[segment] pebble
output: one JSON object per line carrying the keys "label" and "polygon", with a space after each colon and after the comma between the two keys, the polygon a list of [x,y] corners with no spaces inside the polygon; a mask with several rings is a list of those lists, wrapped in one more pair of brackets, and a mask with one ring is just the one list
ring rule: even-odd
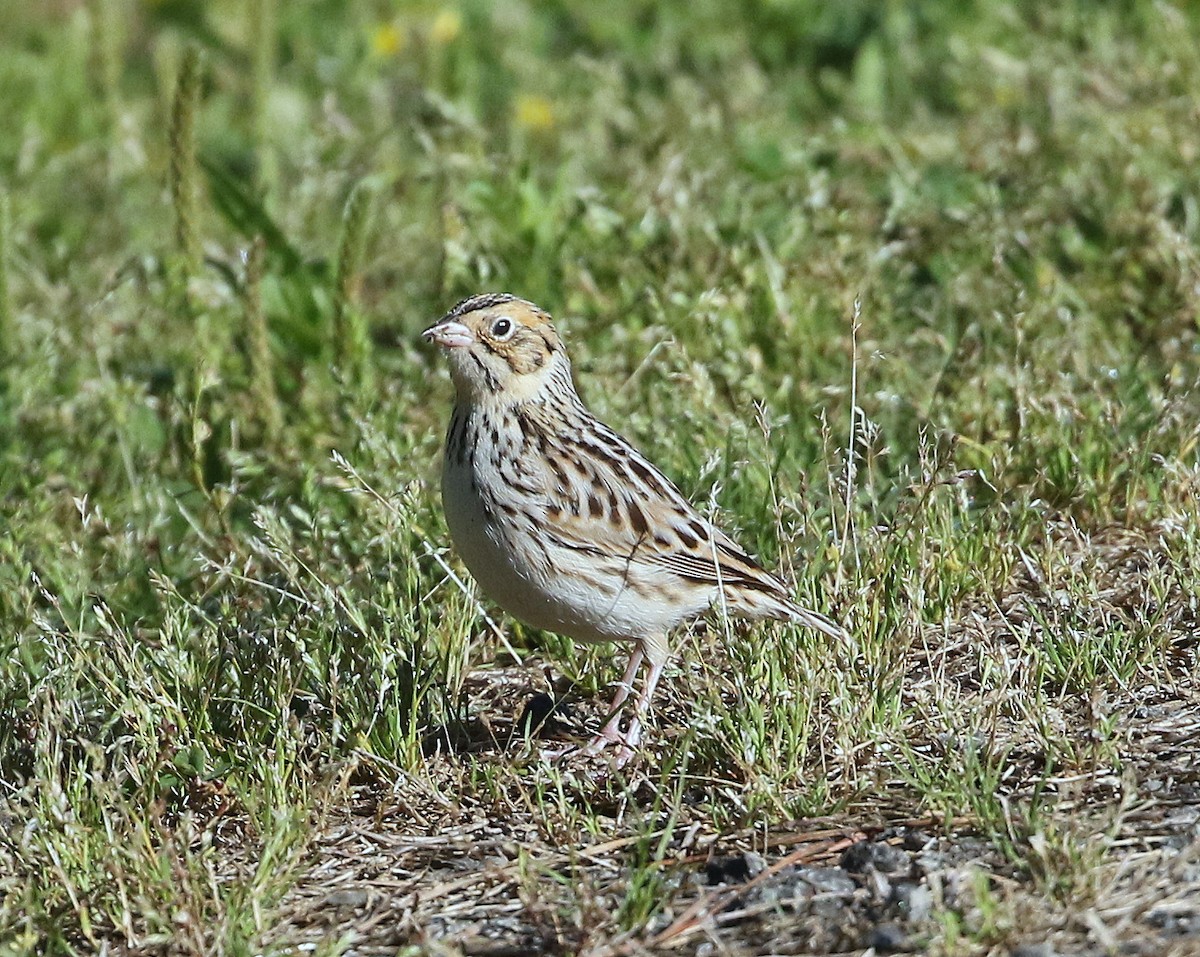
{"label": "pebble", "polygon": [[740,854],[713,858],[705,864],[705,874],[708,885],[728,883],[743,883],[755,876],[767,866],[763,857],[753,851]]}
{"label": "pebble", "polygon": [[815,917],[824,919],[839,926],[845,923],[848,914],[845,900],[830,896],[818,896],[808,903],[808,912]]}
{"label": "pebble", "polygon": [[842,867],[819,867],[817,868],[806,868],[800,871],[799,876],[818,892],[845,895],[852,894],[858,886]]}
{"label": "pebble", "polygon": [[873,868],[868,868],[863,878],[865,885],[870,891],[874,899],[878,901],[885,901],[890,900],[892,893],[892,883],[887,876]]}
{"label": "pebble", "polygon": [[877,951],[886,953],[901,951],[908,949],[908,937],[904,931],[899,925],[892,923],[881,923],[871,930],[867,937],[867,946]]}
{"label": "pebble", "polygon": [[1058,957],[1058,953],[1051,943],[1042,942],[1042,943],[1018,945],[1011,950],[1011,957]]}
{"label": "pebble", "polygon": [[923,923],[932,916],[933,906],[933,896],[928,886],[906,882],[894,884],[891,902],[909,922],[916,924]]}
{"label": "pebble", "polygon": [[869,866],[882,873],[892,875],[908,873],[911,869],[911,859],[909,853],[900,848],[884,843],[863,841],[853,845],[844,852],[841,859],[841,866],[852,873],[864,873]]}
{"label": "pebble", "polygon": [[907,851],[917,852],[925,850],[932,844],[934,840],[927,832],[917,829],[904,830],[902,846]]}
{"label": "pebble", "polygon": [[369,895],[367,890],[354,888],[348,888],[334,891],[327,895],[325,902],[328,907],[357,907],[366,903]]}
{"label": "pebble", "polygon": [[1200,911],[1184,912],[1172,912],[1168,910],[1156,909],[1150,912],[1147,918],[1147,923],[1168,935],[1175,936],[1200,936]]}

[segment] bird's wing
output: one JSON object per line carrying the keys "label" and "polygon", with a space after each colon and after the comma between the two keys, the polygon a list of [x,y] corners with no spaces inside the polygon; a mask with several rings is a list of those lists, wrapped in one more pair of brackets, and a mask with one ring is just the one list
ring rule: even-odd
{"label": "bird's wing", "polygon": [[551,538],[560,546],[645,567],[645,571],[676,576],[684,584],[723,593],[730,613],[751,617],[793,619],[832,635],[843,635],[841,628],[825,617],[795,605],[782,582],[759,565],[722,531],[698,514],[670,480],[617,433],[593,419],[573,430],[548,430],[542,458],[547,462],[545,527]]}

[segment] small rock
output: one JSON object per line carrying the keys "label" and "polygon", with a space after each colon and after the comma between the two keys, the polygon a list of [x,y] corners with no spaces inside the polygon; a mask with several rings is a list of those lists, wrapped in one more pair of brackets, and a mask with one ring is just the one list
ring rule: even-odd
{"label": "small rock", "polygon": [[759,873],[765,868],[766,864],[761,855],[753,852],[714,858],[708,861],[705,866],[705,874],[708,885],[728,883],[743,883]]}
{"label": "small rock", "polygon": [[816,893],[811,885],[805,881],[802,868],[790,866],[773,875],[770,880],[763,882],[756,890],[756,900],[765,905],[772,905],[776,904],[793,909],[800,907]]}
{"label": "small rock", "polygon": [[871,930],[867,937],[866,946],[880,952],[887,953],[901,951],[908,949],[908,937],[901,927],[893,923],[882,923]]}
{"label": "small rock", "polygon": [[857,888],[856,884],[842,867],[819,867],[817,868],[806,868],[800,871],[799,876],[817,891],[823,893],[846,895],[852,894]]}
{"label": "small rock", "polygon": [[912,852],[917,852],[925,850],[931,844],[934,839],[926,832],[918,829],[908,829],[903,832],[902,846],[904,850]]}
{"label": "small rock", "polygon": [[915,924],[923,923],[931,917],[933,908],[933,897],[929,888],[923,885],[906,882],[894,884],[891,902],[908,921]]}
{"label": "small rock", "polygon": [[1170,936],[1190,936],[1200,934],[1200,912],[1174,912],[1156,909],[1151,911],[1145,921],[1151,926]]}
{"label": "small rock", "polygon": [[845,923],[848,913],[846,901],[841,898],[828,895],[816,896],[808,905],[808,913],[812,916],[830,922],[836,926],[840,926]]}
{"label": "small rock", "polygon": [[911,859],[909,854],[900,848],[881,842],[862,841],[851,846],[843,854],[840,862],[843,868],[852,873],[863,873],[869,866],[882,873],[892,875],[906,873],[911,869]]}
{"label": "small rock", "polygon": [[366,903],[369,895],[367,890],[358,888],[348,888],[334,891],[327,895],[325,903],[331,907],[357,907]]}
{"label": "small rock", "polygon": [[873,867],[868,866],[863,876],[864,883],[874,899],[878,901],[886,901],[892,897],[892,884],[887,876]]}
{"label": "small rock", "polygon": [[1043,942],[1042,943],[1018,945],[1011,950],[1011,957],[1058,957],[1058,953],[1051,943]]}

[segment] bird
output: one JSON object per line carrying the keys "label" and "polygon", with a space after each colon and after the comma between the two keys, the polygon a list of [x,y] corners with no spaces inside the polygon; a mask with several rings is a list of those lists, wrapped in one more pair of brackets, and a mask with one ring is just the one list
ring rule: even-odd
{"label": "bird", "polygon": [[[792,621],[841,640],[847,634],[827,616],[797,605],[784,585],[692,506],[673,482],[622,436],[593,416],[577,393],[567,352],[550,315],[536,304],[508,293],[486,293],[464,299],[422,333],[446,354],[456,397],[446,436],[440,494],[450,536],[461,559],[487,597],[525,624],[584,642],[632,642],[631,654],[603,727],[581,751],[592,756],[616,744],[615,764],[622,766],[636,754],[655,689],[669,660],[672,632],[717,604],[731,617]],[[644,663],[646,673],[624,732],[622,713]]]}

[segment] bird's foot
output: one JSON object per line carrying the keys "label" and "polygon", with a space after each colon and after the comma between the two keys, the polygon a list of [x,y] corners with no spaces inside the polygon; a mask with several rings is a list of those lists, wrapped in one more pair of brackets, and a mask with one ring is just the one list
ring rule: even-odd
{"label": "bird's foot", "polygon": [[615,769],[623,768],[637,753],[636,748],[628,743],[624,736],[610,737],[600,734],[595,737],[586,745],[579,749],[579,754],[590,757],[599,755],[615,745],[615,750],[610,752],[610,762]]}
{"label": "bird's foot", "polygon": [[581,748],[582,752],[590,756],[598,754],[610,746],[616,744],[626,744],[625,736],[610,722],[585,745]]}
{"label": "bird's foot", "polygon": [[635,714],[627,731],[622,734],[619,729],[619,725],[615,717],[607,723],[595,737],[582,749],[583,753],[590,756],[599,754],[614,744],[618,748],[612,756],[612,764],[618,769],[622,768],[636,755],[641,736],[641,722]]}
{"label": "bird's foot", "polygon": [[634,728],[623,734],[614,723],[610,722],[585,745],[571,745],[560,748],[548,749],[542,752],[553,761],[562,761],[574,756],[589,758],[598,756],[608,751],[610,763],[616,769],[624,768],[637,753],[637,744],[640,737],[640,729]]}

